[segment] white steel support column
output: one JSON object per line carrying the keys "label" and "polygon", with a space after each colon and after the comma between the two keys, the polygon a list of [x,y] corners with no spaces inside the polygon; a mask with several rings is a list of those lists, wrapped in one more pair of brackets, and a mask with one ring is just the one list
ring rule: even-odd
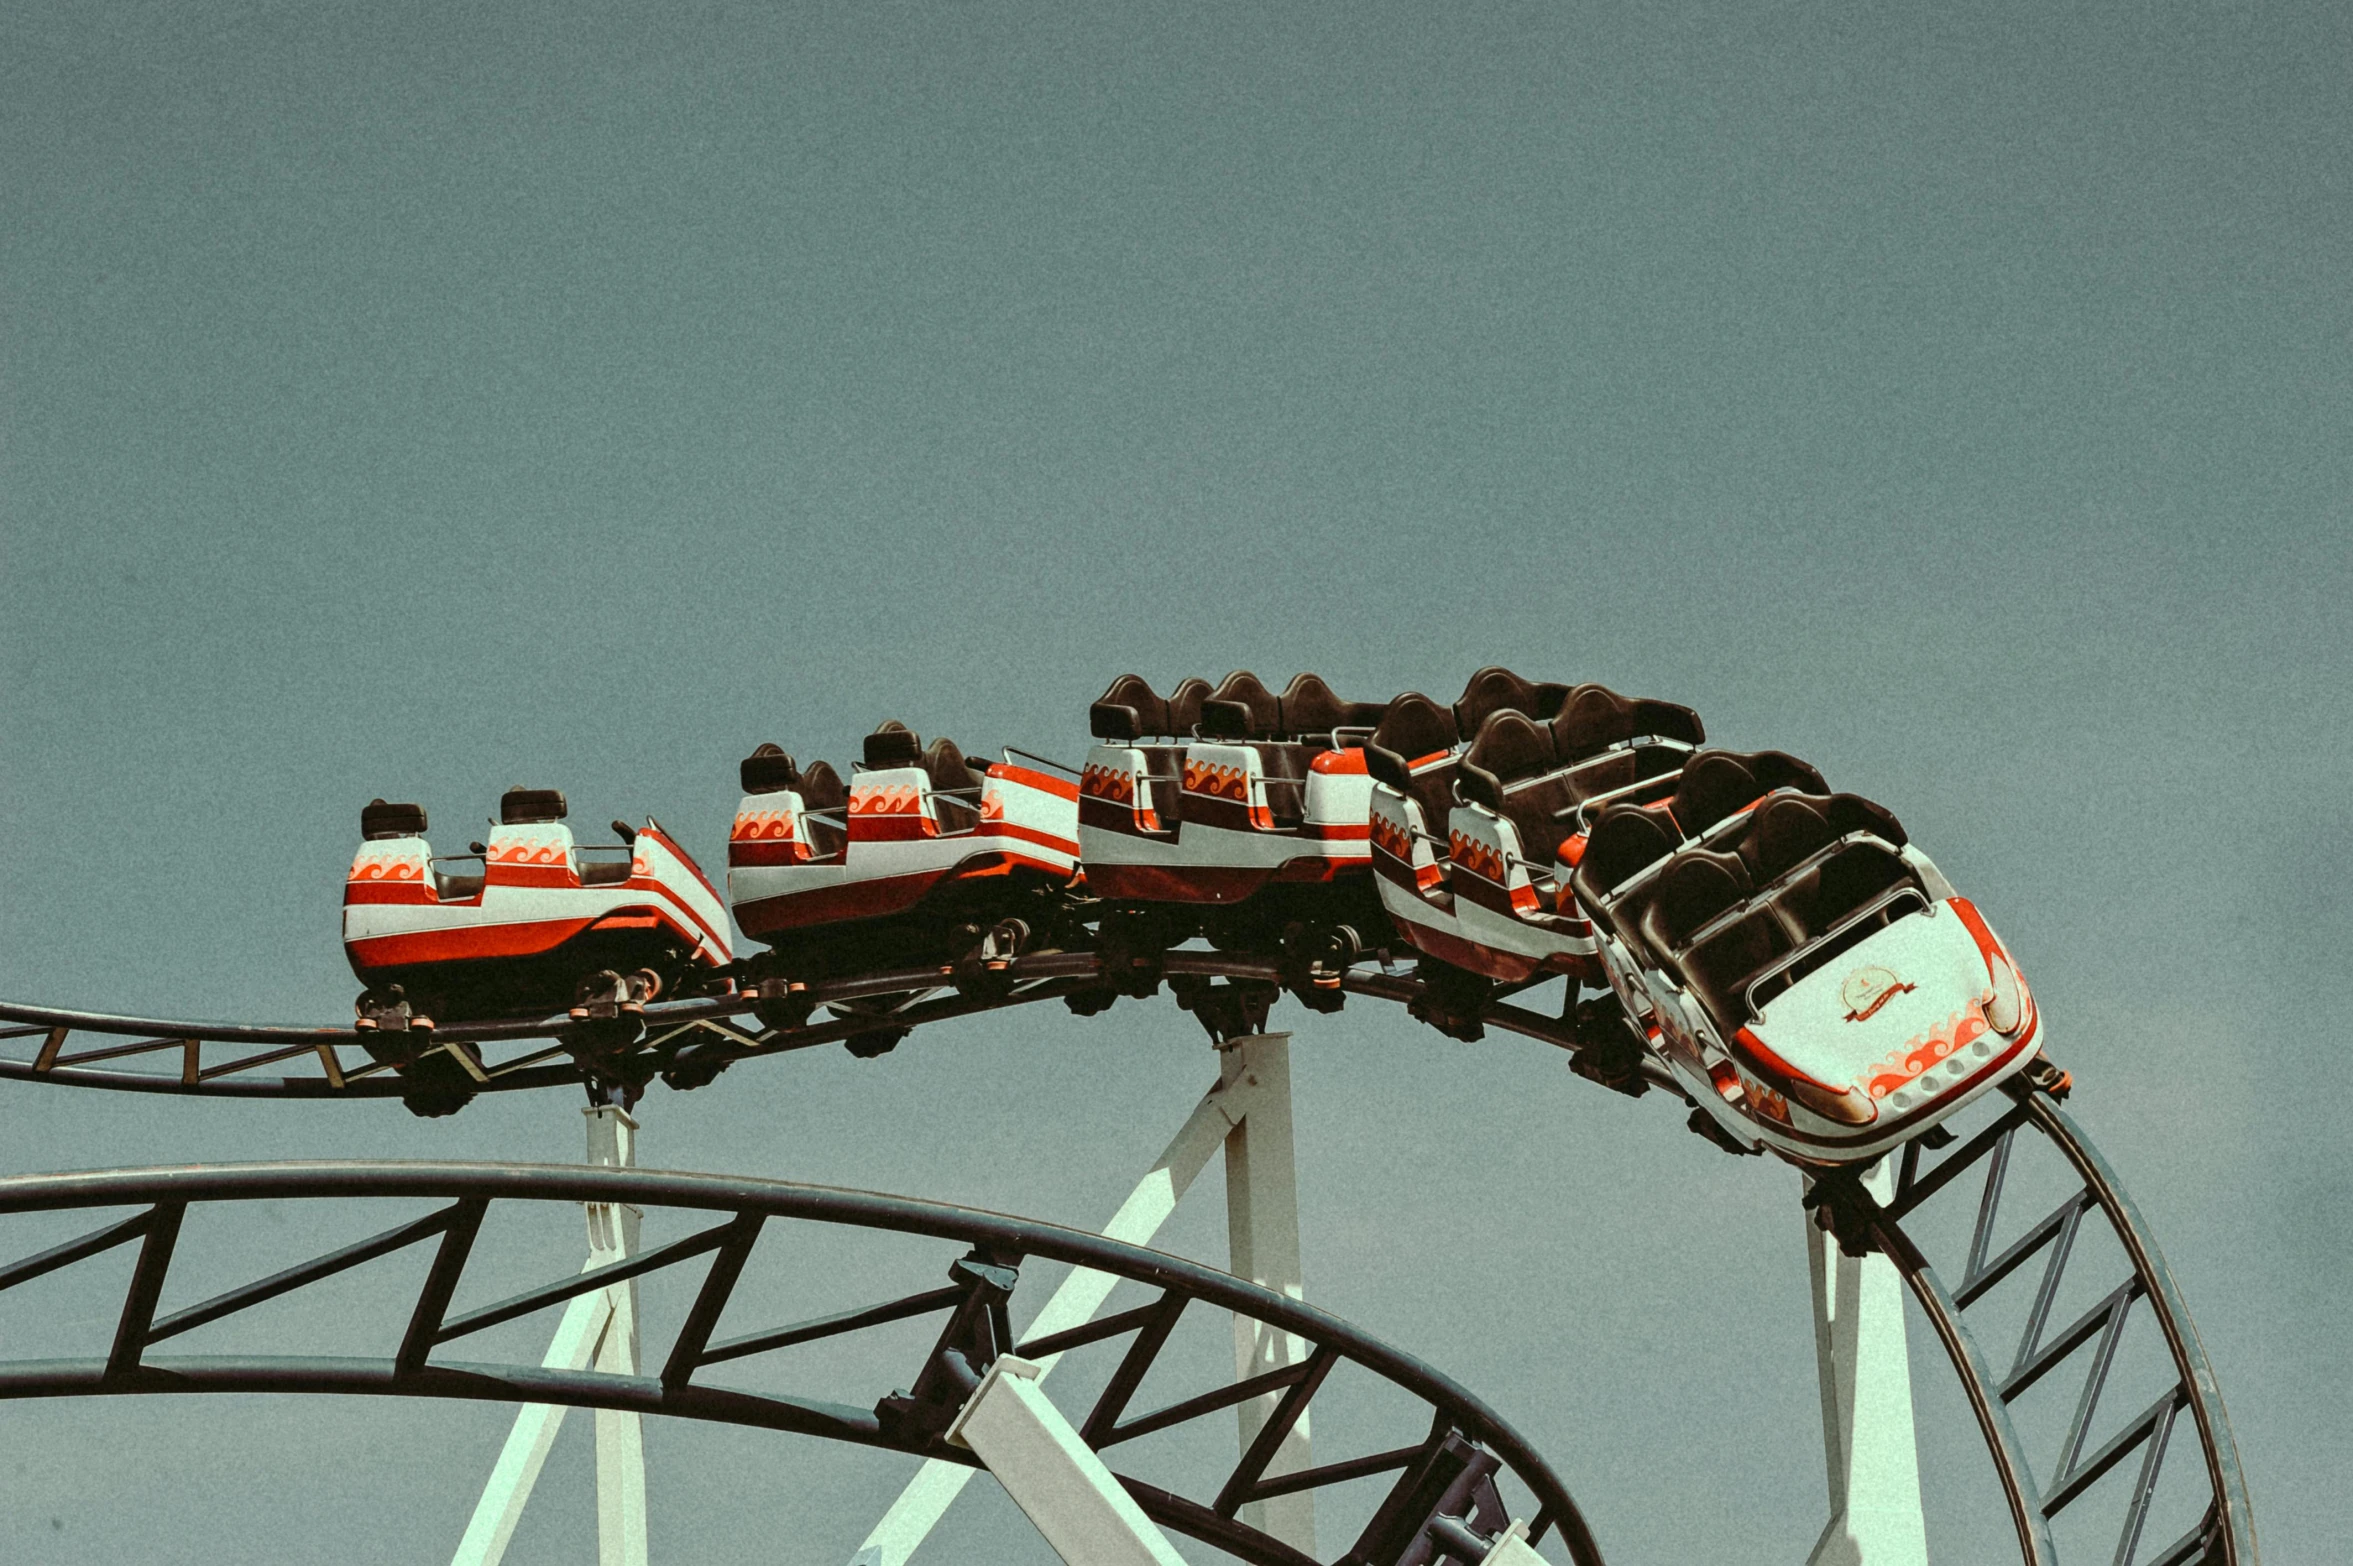
{"label": "white steel support column", "polygon": [[[1808,1559],[1808,1566],[1925,1566],[1927,1558],[1906,1342],[1904,1285],[1894,1263],[1882,1253],[1850,1258],[1808,1216],[1807,1237],[1831,1517]],[[1892,1158],[1882,1160],[1863,1179],[1864,1188],[1881,1203],[1893,1198]]]}
{"label": "white steel support column", "polygon": [[[1221,1075],[1101,1232],[1108,1238],[1138,1245],[1149,1243],[1210,1159],[1260,1103],[1260,1089],[1250,1081]],[[935,1459],[927,1461],[862,1543],[851,1566],[903,1566],[976,1473],[970,1466]],[[1076,1268],[1061,1284],[1023,1334],[1030,1340],[1079,1325],[1092,1318],[1111,1293],[1116,1280],[1108,1274]],[[1054,1355],[1037,1362],[1041,1381],[1061,1356]]]}
{"label": "white steel support column", "polygon": [[1067,1566],[1187,1566],[1179,1554],[1037,1384],[1042,1367],[1009,1355],[999,1356],[946,1434],[947,1442],[971,1449],[984,1463]]}
{"label": "white steel support column", "polygon": [[[453,1566],[495,1566],[503,1558],[567,1411],[561,1405],[522,1406],[453,1558]],[[640,1421],[637,1414],[596,1410],[600,1566],[646,1566],[645,1490]],[[631,1280],[570,1300],[542,1364],[575,1372],[593,1364],[601,1371],[634,1375],[639,1362],[635,1282]],[[630,1205],[586,1204],[589,1253],[583,1271],[613,1263],[637,1252],[640,1210]],[[588,1163],[606,1167],[635,1167],[636,1122],[616,1106],[586,1109]]]}
{"label": "white steel support column", "polygon": [[[597,1409],[594,1415],[598,1509],[599,1566],[646,1566],[648,1556],[645,1481],[641,1417],[636,1411]],[[641,1363],[635,1279],[608,1286],[603,1292],[611,1312],[594,1361],[599,1372],[635,1376]],[[592,1265],[607,1265],[639,1253],[640,1208],[626,1204],[586,1205]],[[590,1164],[622,1168],[636,1167],[637,1122],[617,1105],[587,1109]]]}
{"label": "white steel support column", "polygon": [[[1230,1272],[1296,1300],[1304,1298],[1287,1032],[1237,1037],[1223,1046],[1222,1079],[1254,1090],[1253,1111],[1225,1140]],[[1304,1361],[1308,1347],[1300,1337],[1237,1315],[1233,1321],[1237,1381]],[[1304,1491],[1248,1504],[1240,1512],[1244,1521],[1309,1556],[1316,1554],[1313,1493]],[[1304,1412],[1279,1446],[1265,1473],[1270,1478],[1311,1467],[1309,1420]],[[1239,1405],[1240,1444],[1246,1452],[1280,1398],[1271,1392]]]}

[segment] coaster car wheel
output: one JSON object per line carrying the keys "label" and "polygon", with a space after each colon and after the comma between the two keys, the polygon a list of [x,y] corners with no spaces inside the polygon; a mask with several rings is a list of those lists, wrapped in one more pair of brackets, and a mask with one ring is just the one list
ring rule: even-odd
{"label": "coaster car wheel", "polygon": [[1316,925],[1294,920],[1282,931],[1280,967],[1285,988],[1308,1010],[1326,1014],[1341,1011],[1345,998],[1342,986],[1347,970],[1364,955],[1364,942],[1352,925]]}
{"label": "coaster car wheel", "polygon": [[973,999],[998,1000],[1010,993],[1014,981],[1013,960],[1032,949],[1033,938],[1030,924],[1018,918],[1006,918],[983,930],[978,925],[966,925],[959,928],[957,945],[963,949],[952,965],[952,981],[960,994]]}
{"label": "coaster car wheel", "polygon": [[1650,1086],[1642,1071],[1644,1055],[1640,1039],[1615,992],[1609,990],[1579,1001],[1573,979],[1569,991],[1569,1012],[1577,1047],[1570,1060],[1571,1069],[1588,1080],[1631,1097],[1641,1097]]}
{"label": "coaster car wheel", "polygon": [[1477,1042],[1485,1036],[1480,1016],[1496,988],[1490,979],[1424,955],[1417,964],[1416,973],[1422,989],[1408,1004],[1409,1013],[1447,1036],[1465,1042]]}

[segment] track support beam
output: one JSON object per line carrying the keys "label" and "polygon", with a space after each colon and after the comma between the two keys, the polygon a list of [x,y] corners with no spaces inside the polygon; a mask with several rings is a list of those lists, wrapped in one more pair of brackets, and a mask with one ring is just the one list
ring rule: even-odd
{"label": "track support beam", "polygon": [[[1229,1131],[1225,1143],[1230,1272],[1295,1300],[1304,1299],[1288,1033],[1237,1036],[1221,1046],[1221,1082],[1247,1088],[1253,1096],[1253,1112]],[[1237,1382],[1304,1363],[1310,1349],[1300,1337],[1237,1315],[1233,1322]],[[1299,1491],[1242,1506],[1242,1520],[1311,1557],[1316,1554],[1313,1491]],[[1301,1410],[1262,1471],[1270,1480],[1313,1467],[1307,1413]],[[1271,1391],[1238,1406],[1241,1451],[1250,1452],[1283,1396]]]}
{"label": "track support beam", "polygon": [[[528,1404],[521,1407],[453,1558],[452,1566],[499,1566],[567,1412],[562,1405]],[[648,1552],[641,1414],[632,1410],[600,1408],[595,1411],[600,1566],[647,1566]],[[635,1279],[571,1299],[542,1363],[547,1368],[578,1372],[593,1364],[599,1372],[635,1376],[640,1368]],[[626,1204],[585,1204],[589,1252],[583,1271],[617,1262],[639,1253],[640,1208]],[[594,1167],[635,1168],[637,1123],[618,1106],[600,1106],[587,1109],[587,1162]]]}
{"label": "track support beam", "polygon": [[[1926,1566],[1925,1526],[1917,1459],[1905,1321],[1905,1283],[1894,1263],[1879,1251],[1860,1258],[1847,1256],[1808,1213],[1807,1244],[1831,1516],[1810,1555],[1806,1566]],[[1863,1177],[1864,1190],[1883,1205],[1893,1200],[1896,1176],[1892,1161],[1884,1159]]]}
{"label": "track support beam", "polygon": [[974,1451],[1067,1566],[1187,1566],[1172,1545],[1041,1389],[1041,1366],[1006,1354],[996,1360],[946,1434],[947,1442]]}

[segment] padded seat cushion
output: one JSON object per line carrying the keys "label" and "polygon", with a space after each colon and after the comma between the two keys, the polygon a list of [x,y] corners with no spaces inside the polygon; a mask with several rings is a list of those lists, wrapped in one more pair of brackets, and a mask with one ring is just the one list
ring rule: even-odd
{"label": "padded seat cushion", "polygon": [[1686,836],[1695,837],[1753,801],[1763,791],[1741,755],[1722,751],[1703,751],[1694,756],[1685,768],[1669,807],[1676,823]]}
{"label": "padded seat cushion", "polygon": [[801,775],[800,786],[803,809],[807,811],[840,810],[847,805],[847,789],[837,772],[827,762],[817,761]]}
{"label": "padded seat cushion", "polygon": [[1742,902],[1753,888],[1745,866],[1737,856],[1702,850],[1689,850],[1677,856],[1664,873],[1657,893],[1643,917],[1644,936],[1656,951],[1663,953],[1683,948],[1696,930]]}
{"label": "padded seat cushion", "polygon": [[1408,793],[1407,770],[1411,762],[1451,749],[1459,739],[1452,712],[1419,693],[1409,691],[1391,700],[1365,749],[1368,770],[1375,779]]}
{"label": "padded seat cushion", "polygon": [[1570,690],[1561,684],[1532,684],[1501,666],[1488,666],[1474,673],[1454,709],[1458,733],[1475,735],[1490,713],[1507,710],[1518,711],[1540,722],[1548,721],[1558,713]]}
{"label": "padded seat cushion", "polygon": [[899,768],[919,765],[923,755],[920,737],[901,723],[890,719],[863,740],[862,760],[869,769]]}
{"label": "padded seat cushion", "polygon": [[389,803],[380,797],[363,807],[361,819],[363,838],[369,840],[389,839],[424,835],[427,829],[427,813],[421,805],[410,803]]}
{"label": "padded seat cushion", "polygon": [[560,821],[569,813],[565,795],[559,790],[515,787],[508,790],[500,800],[500,819],[503,825]]}
{"label": "padded seat cushion", "polygon": [[1760,808],[1737,850],[1749,867],[1756,885],[1768,885],[1828,845],[1837,837],[1822,809],[1806,799],[1784,795]]}
{"label": "padded seat cushion", "polygon": [[1205,679],[1196,676],[1186,678],[1168,695],[1166,706],[1166,733],[1173,737],[1187,737],[1193,735],[1201,722],[1203,702],[1210,696],[1211,687]]}
{"label": "padded seat cushion", "polygon": [[1147,735],[1170,733],[1168,703],[1140,676],[1131,673],[1121,675],[1089,709],[1090,733],[1096,738],[1131,740]]}
{"label": "padded seat cushion", "polygon": [[1758,972],[1796,947],[1792,937],[1768,912],[1761,909],[1734,921],[1686,953],[1681,966],[1690,986],[1727,1034],[1749,1021],[1744,988]]}
{"label": "padded seat cushion", "polygon": [[1343,701],[1319,675],[1303,672],[1295,676],[1279,697],[1282,731],[1298,739],[1323,738],[1342,728],[1369,728],[1381,723],[1387,704]]}
{"label": "padded seat cushion", "polygon": [[1580,761],[1635,736],[1633,705],[1603,685],[1587,684],[1572,690],[1551,726],[1556,753],[1565,764]]}
{"label": "padded seat cushion", "polygon": [[1457,788],[1463,797],[1499,811],[1504,808],[1504,794],[1510,784],[1550,772],[1556,765],[1550,732],[1517,710],[1505,709],[1491,713],[1483,723],[1458,772]]}
{"label": "padded seat cushion", "polygon": [[739,764],[739,776],[743,792],[747,794],[763,794],[796,788],[801,778],[791,756],[772,743],[764,743]]}
{"label": "padded seat cushion", "polygon": [[1810,905],[1802,911],[1810,934],[1821,935],[1882,895],[1904,884],[1918,885],[1917,877],[1898,855],[1870,843],[1850,844],[1822,867]]}
{"label": "padded seat cushion", "polygon": [[1672,827],[1656,813],[1628,803],[1607,808],[1593,828],[1573,880],[1580,896],[1594,902],[1599,895],[1614,891],[1641,870],[1669,856],[1678,844]]}

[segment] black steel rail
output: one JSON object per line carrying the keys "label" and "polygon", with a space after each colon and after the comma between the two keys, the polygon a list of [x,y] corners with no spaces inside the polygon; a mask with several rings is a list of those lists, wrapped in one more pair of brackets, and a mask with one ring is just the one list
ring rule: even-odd
{"label": "black steel rail", "polygon": [[[401,1097],[408,1089],[391,1066],[369,1057],[363,1036],[350,1028],[266,1026],[146,1018],[0,1002],[0,1078],[88,1088],[201,1096],[282,1098]],[[747,995],[651,1003],[638,1070],[649,1078],[685,1061],[714,1072],[746,1060],[844,1041],[884,1026],[908,1029],[1006,1007],[1060,999],[1097,985],[1099,963],[1093,953],[1052,953],[1018,959],[1001,994],[958,994],[946,967],[876,973],[812,986],[814,1005],[859,1009],[794,1028],[763,1028]],[[570,1019],[561,1015],[537,1020],[445,1025],[433,1034],[436,1046],[469,1045],[479,1060],[473,1093],[578,1085],[584,1074],[561,1039]],[[1273,962],[1206,951],[1168,952],[1163,969],[1173,977],[1276,985],[1280,974]],[[1486,1023],[1575,1052],[1578,1040],[1566,1022],[1500,1001],[1484,1009]],[[1346,973],[1343,990],[1368,997],[1411,1003],[1422,991],[1418,979],[1364,963]],[[299,1074],[272,1073],[290,1062],[310,1068]],[[1663,1072],[1652,1072],[1655,1084],[1680,1092]],[[106,1063],[140,1061],[134,1070]]]}
{"label": "black steel rail", "polygon": [[[314,1162],[123,1170],[0,1178],[0,1214],[131,1206],[140,1212],[0,1269],[0,1291],[134,1242],[138,1253],[104,1358],[0,1362],[0,1398],[246,1392],[377,1394],[613,1408],[774,1429],[972,1464],[973,1455],[942,1440],[950,1420],[998,1354],[1040,1356],[1126,1337],[1126,1353],[1078,1427],[1096,1450],[1214,1415],[1253,1395],[1282,1391],[1262,1433],[1211,1492],[1196,1497],[1120,1477],[1149,1517],[1257,1566],[1302,1566],[1312,1559],[1243,1521],[1240,1509],[1259,1499],[1395,1473],[1388,1500],[1344,1556],[1352,1562],[1392,1562],[1436,1528],[1501,1528],[1491,1474],[1504,1468],[1536,1499],[1532,1538],[1557,1530],[1576,1566],[1599,1566],[1601,1555],[1565,1485],[1503,1418],[1445,1375],[1318,1309],[1192,1261],[1051,1224],[892,1195],[722,1176],[561,1166]],[[948,1285],[799,1324],[712,1342],[724,1314],[758,1310],[741,1279],[766,1226],[781,1219],[925,1236],[967,1248],[948,1263]],[[190,1207],[261,1200],[397,1198],[446,1204],[362,1241],[160,1317],[157,1312]],[[625,1279],[685,1265],[708,1256],[695,1298],[654,1375],[440,1360],[444,1345]],[[415,1245],[433,1253],[397,1343],[371,1357],[152,1356],[156,1344]],[[448,1312],[493,1204],[531,1201],[628,1204],[705,1216],[692,1233],[626,1261],[555,1279],[458,1317]],[[910,1389],[866,1407],[708,1385],[699,1377],[711,1367],[926,1314],[946,1318],[934,1348],[910,1373]],[[1306,1341],[1303,1363],[1135,1416],[1126,1409],[1182,1313],[1197,1306],[1232,1312]],[[1339,1362],[1351,1363],[1412,1395],[1428,1418],[1387,1451],[1269,1478],[1269,1461]],[[1014,1339],[1007,1306],[1029,1259],[1065,1262],[1142,1284],[1157,1295],[1150,1305],[1028,1343]]]}
{"label": "black steel rail", "polygon": [[[2245,1482],[2215,1376],[2171,1272],[2114,1173],[2073,1120],[2040,1092],[2014,1082],[1989,1123],[1937,1153],[1916,1140],[1902,1149],[1893,1199],[1864,1215],[1876,1245],[1894,1260],[1954,1365],[1989,1449],[2027,1566],[2050,1566],[2058,1560],[2051,1524],[2114,1473],[2130,1473],[2124,1489],[2108,1485],[2117,1518],[2114,1566],[2254,1566],[2259,1558]],[[2203,1506],[2186,1532],[2144,1555],[2144,1534],[2181,1415],[2187,1412],[2201,1447]],[[2117,1379],[2128,1321],[2143,1303],[2165,1346],[2155,1379],[2168,1383],[2154,1401],[2120,1419],[2103,1419],[2102,1396]],[[2070,1367],[2077,1373],[2071,1418],[2041,1477],[2009,1409],[2033,1387]],[[2105,1224],[2125,1259],[2126,1273],[2064,1326],[2051,1319],[2083,1239],[2095,1224]],[[2038,1155],[2056,1156],[2071,1188],[2056,1206],[1997,1245],[2010,1230],[2003,1204],[2017,1166]],[[1975,1196],[1975,1214],[1956,1265],[1941,1273],[1913,1233],[1931,1202],[1965,1203]],[[1969,1316],[2014,1283],[2025,1286],[2023,1324],[2007,1367],[1989,1356]]]}

